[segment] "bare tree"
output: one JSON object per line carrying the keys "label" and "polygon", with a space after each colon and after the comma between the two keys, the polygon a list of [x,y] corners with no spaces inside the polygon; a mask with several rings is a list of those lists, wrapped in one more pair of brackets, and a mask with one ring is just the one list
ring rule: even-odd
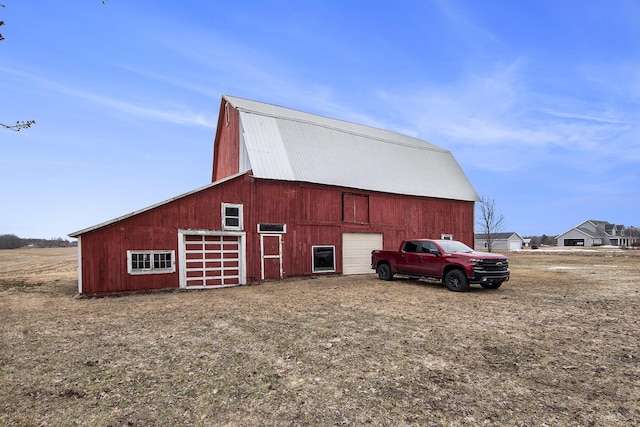
{"label": "bare tree", "polygon": [[[28,128],[35,124],[35,120],[28,120],[26,121],[16,121],[16,125],[9,125],[2,123],[0,123],[0,127],[15,131],[20,131],[21,129]],[[4,21],[0,20],[0,26],[4,26]],[[0,41],[4,40],[4,38],[0,32]],[[0,4],[0,8],[5,8],[5,4]]]}
{"label": "bare tree", "polygon": [[482,196],[478,204],[479,210],[479,216],[477,223],[480,233],[483,234],[486,239],[488,252],[492,251],[494,235],[503,229],[505,220],[503,215],[497,211],[496,205],[494,197],[490,198]]}

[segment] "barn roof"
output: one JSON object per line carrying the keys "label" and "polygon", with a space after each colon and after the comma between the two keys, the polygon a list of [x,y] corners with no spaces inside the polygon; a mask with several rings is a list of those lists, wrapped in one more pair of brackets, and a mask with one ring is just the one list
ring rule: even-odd
{"label": "barn roof", "polygon": [[239,111],[243,152],[250,162],[246,167],[257,178],[308,182],[390,193],[470,201],[478,201],[479,197],[451,152],[419,139],[372,127],[325,117],[264,103],[225,95],[223,99]]}

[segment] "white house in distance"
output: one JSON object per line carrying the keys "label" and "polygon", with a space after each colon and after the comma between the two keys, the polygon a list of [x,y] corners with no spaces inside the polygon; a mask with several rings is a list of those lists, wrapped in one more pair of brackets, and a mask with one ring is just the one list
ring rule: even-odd
{"label": "white house in distance", "polygon": [[617,246],[622,246],[624,247],[633,245],[638,239],[637,237],[626,236],[625,226],[613,224],[604,221],[588,220],[561,234],[556,237],[558,246],[600,246],[604,245]]}
{"label": "white house in distance", "polygon": [[[491,236],[491,250],[521,250],[524,246],[524,239],[516,232],[503,232],[499,233],[492,233]],[[488,240],[486,234],[475,234],[474,238],[475,250],[480,251],[488,251]]]}

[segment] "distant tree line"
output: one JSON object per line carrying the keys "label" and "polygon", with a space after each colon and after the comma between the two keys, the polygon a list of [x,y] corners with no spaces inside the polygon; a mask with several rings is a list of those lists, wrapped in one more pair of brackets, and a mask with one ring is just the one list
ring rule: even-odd
{"label": "distant tree line", "polygon": [[556,238],[553,236],[549,236],[545,234],[541,235],[543,236],[524,236],[523,238],[527,239],[531,239],[530,242],[530,246],[555,246],[557,243]]}
{"label": "distant tree line", "polygon": [[61,238],[44,239],[22,238],[12,234],[0,235],[0,249],[14,249],[26,247],[51,248],[52,247],[66,247],[77,246],[77,242],[72,242],[68,240],[64,240]]}

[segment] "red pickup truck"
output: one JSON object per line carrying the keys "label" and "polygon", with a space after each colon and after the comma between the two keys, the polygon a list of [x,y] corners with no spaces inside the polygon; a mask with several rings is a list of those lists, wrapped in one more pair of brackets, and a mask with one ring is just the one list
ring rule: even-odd
{"label": "red pickup truck", "polygon": [[458,292],[468,290],[470,284],[480,284],[483,288],[498,289],[504,281],[509,281],[510,271],[508,267],[508,259],[503,255],[491,253],[477,252],[460,242],[451,240],[416,239],[403,241],[398,251],[384,250],[373,250],[371,258],[371,268],[375,269],[380,279],[388,281],[396,274],[413,278],[421,278],[436,279],[442,281],[449,290]]}

